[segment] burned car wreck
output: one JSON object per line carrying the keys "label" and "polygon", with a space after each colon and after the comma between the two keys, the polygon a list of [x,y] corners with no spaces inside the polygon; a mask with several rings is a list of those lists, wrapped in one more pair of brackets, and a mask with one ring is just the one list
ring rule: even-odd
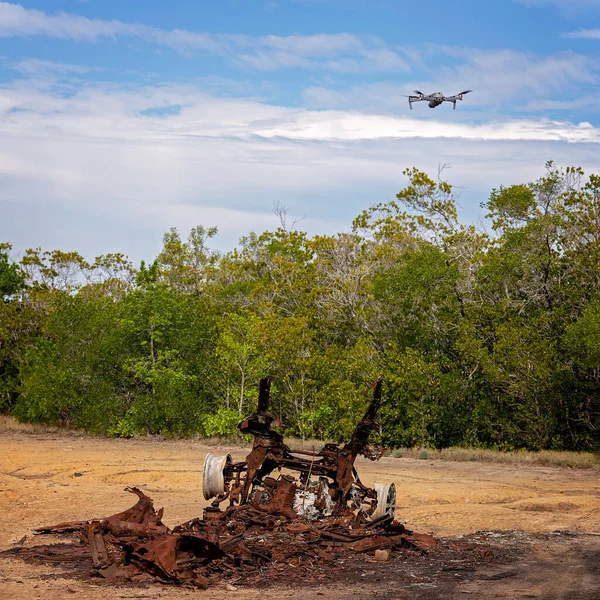
{"label": "burned car wreck", "polygon": [[260,584],[277,573],[292,573],[296,577],[312,577],[320,568],[323,578],[327,577],[326,568],[346,553],[375,552],[375,560],[388,560],[391,550],[403,548],[423,553],[437,542],[430,536],[412,533],[394,519],[396,493],[394,484],[368,487],[361,482],[354,464],[359,455],[375,461],[383,455],[384,449],[367,441],[375,425],[381,401],[382,383],[378,380],[372,387],[373,397],[365,414],[346,444],[327,444],[318,452],[292,450],[284,443],[282,435],[272,427],[277,419],[269,410],[270,380],[260,381],[258,411],[238,425],[240,432],[254,436],[252,448],[245,461],[236,462],[228,455],[218,457],[207,454],[203,471],[203,493],[206,500],[213,500],[201,516],[171,529],[162,523],[163,509],[155,510],[151,499],[138,488],[125,488],[139,497],[133,508],[107,518],[63,523],[37,529],[36,534],[79,534],[79,543],[66,547],[60,544],[24,549],[23,559],[33,556],[46,561],[90,560],[96,574],[110,580],[176,582],[203,588],[217,582]]}
{"label": "burned car wreck", "polygon": [[[354,464],[358,454],[377,461],[384,453],[386,449],[368,443],[369,434],[375,426],[381,402],[381,379],[374,384],[373,398],[363,418],[354,431],[349,442],[343,445],[327,444],[318,452],[291,450],[283,441],[283,435],[271,428],[275,418],[269,410],[270,380],[262,379],[260,385],[257,412],[238,425],[239,430],[254,437],[252,450],[244,462],[233,462],[230,456],[216,457],[209,453],[205,459],[203,474],[203,493],[206,500],[214,498],[211,508],[205,510],[205,519],[220,518],[220,504],[228,500],[230,506],[249,504],[260,511],[293,519],[301,517],[314,520],[325,517],[355,514],[357,524],[369,520],[376,522],[380,519],[393,516],[396,497],[395,485],[375,484],[375,488],[368,488],[360,480]],[[271,477],[274,471],[280,472],[278,478]],[[295,479],[291,473],[299,473],[299,480]]]}

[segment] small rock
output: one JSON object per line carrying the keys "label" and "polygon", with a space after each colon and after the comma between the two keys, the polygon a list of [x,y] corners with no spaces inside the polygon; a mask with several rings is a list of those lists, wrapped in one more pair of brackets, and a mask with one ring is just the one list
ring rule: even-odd
{"label": "small rock", "polygon": [[375,561],[382,562],[388,561],[390,557],[390,554],[388,550],[377,549],[374,556]]}
{"label": "small rock", "polygon": [[229,591],[236,591],[238,588],[235,586],[231,584],[227,584],[226,586],[226,590]]}

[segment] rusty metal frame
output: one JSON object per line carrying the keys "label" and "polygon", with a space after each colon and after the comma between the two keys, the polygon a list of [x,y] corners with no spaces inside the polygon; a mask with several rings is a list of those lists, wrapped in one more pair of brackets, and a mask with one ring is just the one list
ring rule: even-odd
{"label": "rusty metal frame", "polygon": [[[275,471],[285,469],[301,473],[299,487],[306,486],[311,477],[326,477],[329,481],[328,491],[334,504],[332,516],[341,516],[357,509],[355,497],[359,491],[361,500],[370,500],[361,512],[367,517],[373,513],[377,506],[377,492],[362,483],[354,466],[357,456],[362,455],[371,460],[378,460],[386,450],[382,447],[368,443],[370,433],[377,425],[377,417],[381,403],[382,381],[378,380],[368,389],[373,390],[373,397],[365,414],[356,427],[349,441],[343,445],[328,443],[318,452],[291,449],[284,443],[282,434],[271,427],[278,420],[269,410],[271,381],[266,377],[260,381],[257,411],[238,425],[239,432],[253,436],[253,446],[245,461],[228,463],[224,470],[225,490],[213,500],[211,508],[212,518],[222,502],[229,499],[229,506],[250,504],[261,510],[261,490],[266,486],[273,492],[265,495],[269,498],[264,512],[272,512],[276,506],[279,513],[292,518],[296,515],[291,507],[296,488],[287,476],[281,476],[276,481],[269,476]],[[278,497],[277,503],[271,499],[274,493]]]}

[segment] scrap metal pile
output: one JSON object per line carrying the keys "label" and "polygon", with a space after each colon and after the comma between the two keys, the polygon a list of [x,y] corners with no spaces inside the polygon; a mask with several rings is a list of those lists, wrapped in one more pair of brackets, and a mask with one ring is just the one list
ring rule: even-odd
{"label": "scrap metal pile", "polygon": [[156,511],[150,498],[137,488],[126,488],[139,497],[133,508],[104,519],[65,523],[37,529],[37,533],[65,533],[78,531],[90,550],[92,562],[98,573],[109,579],[141,580],[150,577],[162,581],[189,583],[202,588],[217,580],[256,582],[270,573],[294,568],[296,574],[313,571],[315,566],[330,563],[344,553],[377,552],[377,558],[388,559],[390,551],[399,548],[426,549],[436,543],[430,536],[413,534],[394,520],[395,484],[367,487],[360,480],[354,465],[358,454],[377,461],[385,449],[368,443],[369,434],[374,427],[381,400],[381,381],[375,382],[372,402],[347,444],[327,444],[318,452],[293,451],[283,441],[282,435],[271,427],[277,420],[269,410],[270,381],[263,378],[260,386],[257,412],[238,425],[239,430],[254,437],[252,449],[245,461],[234,462],[230,456],[218,457],[208,454],[204,462],[203,495],[213,503],[204,510],[204,516],[170,529],[162,523],[163,509]]}

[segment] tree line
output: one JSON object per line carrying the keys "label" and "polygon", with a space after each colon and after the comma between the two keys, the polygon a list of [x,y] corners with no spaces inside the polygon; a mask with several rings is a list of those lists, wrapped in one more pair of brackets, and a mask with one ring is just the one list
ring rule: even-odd
{"label": "tree line", "polygon": [[337,440],[349,434],[370,399],[363,393],[376,378],[384,377],[384,401],[378,435],[386,445],[446,447],[456,445],[505,449],[597,449],[600,383],[600,177],[549,163],[538,181],[493,189],[483,204],[487,219],[481,226],[460,222],[455,189],[439,175],[435,179],[416,169],[407,169],[408,184],[392,201],[371,206],[356,217],[349,232],[311,237],[287,223],[285,212],[280,210],[281,226],[274,231],[247,234],[233,251],[220,254],[209,248],[217,229],[198,225],[185,237],[173,228],[164,235],[162,250],[155,260],[135,266],[122,254],[107,254],[88,263],[78,252],[28,250],[16,261],[7,242],[0,246],[0,407],[20,420],[56,424],[117,436],[144,434],[187,435],[230,435],[238,421],[255,407],[258,379],[272,377],[272,405],[287,435]]}

